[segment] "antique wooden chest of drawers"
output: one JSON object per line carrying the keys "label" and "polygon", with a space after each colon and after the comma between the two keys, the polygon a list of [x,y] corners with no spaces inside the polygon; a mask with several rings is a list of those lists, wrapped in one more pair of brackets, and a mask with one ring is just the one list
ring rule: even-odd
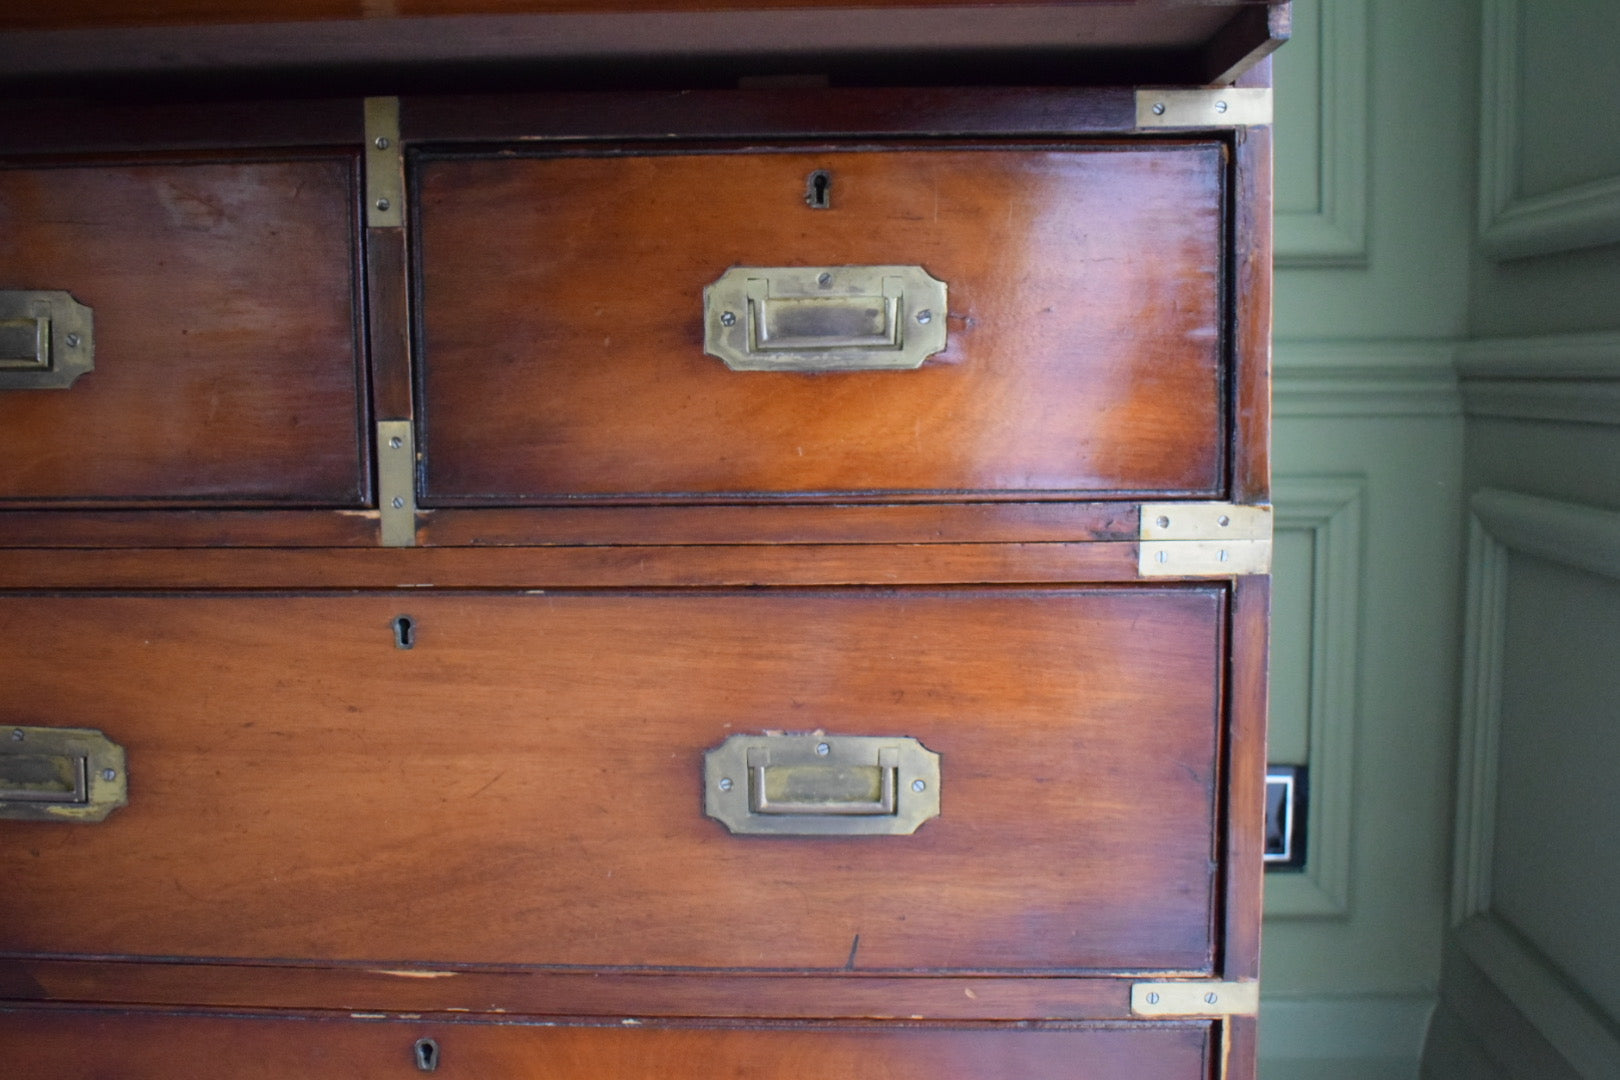
{"label": "antique wooden chest of drawers", "polygon": [[[1236,77],[1285,36],[1285,7],[1241,1],[982,11],[880,8],[849,19],[963,17],[970,29],[893,76],[850,43],[794,46],[792,12],[753,11],[781,47],[768,74],[819,61],[847,87],[761,84],[726,49],[676,56],[737,10],[534,16],[579,36],[545,87],[504,67],[487,94],[444,96],[422,65],[371,75],[338,48],[329,74],[372,96],[283,96],[195,72],[174,84],[108,69],[87,100],[17,96],[0,143],[0,873],[0,1060],[18,1077],[480,1076],[1238,1078],[1254,1074],[1268,583],[1269,92],[1264,68]],[[621,29],[650,60],[643,88],[587,45]],[[380,20],[418,60],[434,58],[423,32],[485,23]],[[94,27],[67,33],[116,51],[144,38]],[[1082,43],[1053,51],[1055,11]]]}

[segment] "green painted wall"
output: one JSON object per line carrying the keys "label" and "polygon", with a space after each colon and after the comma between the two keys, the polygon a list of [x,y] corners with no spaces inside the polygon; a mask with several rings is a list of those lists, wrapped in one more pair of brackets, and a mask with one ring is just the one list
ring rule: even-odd
{"label": "green painted wall", "polygon": [[1304,874],[1268,878],[1261,1036],[1263,1078],[1554,1080],[1620,1076],[1620,783],[1620,523],[1620,108],[1620,16],[1611,0],[1296,0],[1296,37],[1277,58],[1278,260],[1275,361],[1277,550],[1272,758],[1312,767],[1311,861]]}
{"label": "green painted wall", "polygon": [[1480,66],[1477,224],[1470,248],[1468,336],[1457,354],[1466,419],[1464,472],[1470,510],[1458,756],[1454,878],[1442,972],[1442,999],[1424,1056],[1423,1075],[1434,1080],[1527,1080],[1620,1077],[1620,697],[1620,315],[1620,16],[1611,0],[1478,0]]}
{"label": "green painted wall", "polygon": [[1275,67],[1278,103],[1275,500],[1278,512],[1271,760],[1311,765],[1310,861],[1305,875],[1269,875],[1263,952],[1262,1077],[1266,1080],[1413,1080],[1440,977],[1448,879],[1462,548],[1462,418],[1452,354],[1467,325],[1475,140],[1473,126],[1476,16],[1472,0],[1295,0],[1295,37],[1278,55]]}
{"label": "green painted wall", "polygon": [[1620,1018],[1620,857],[1620,788],[1613,771],[1620,758],[1620,581],[1540,558],[1516,555],[1511,560],[1506,601],[1502,712],[1491,910],[1519,931],[1607,1017]]}

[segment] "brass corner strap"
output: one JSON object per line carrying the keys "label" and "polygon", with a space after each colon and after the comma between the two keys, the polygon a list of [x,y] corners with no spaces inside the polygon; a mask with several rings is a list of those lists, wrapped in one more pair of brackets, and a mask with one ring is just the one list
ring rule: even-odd
{"label": "brass corner strap", "polygon": [[1131,989],[1131,1012],[1133,1016],[1147,1018],[1210,1018],[1257,1015],[1259,1003],[1259,983],[1253,980],[1224,982],[1200,980],[1135,983]]}
{"label": "brass corner strap", "polygon": [[1221,577],[1268,574],[1272,564],[1272,507],[1217,502],[1142,503],[1140,514],[1138,571],[1141,577]]}
{"label": "brass corner strap", "polygon": [[1145,88],[1136,90],[1136,128],[1141,130],[1231,128],[1269,125],[1273,123],[1273,96],[1270,88],[1221,87],[1210,89],[1167,89]]}

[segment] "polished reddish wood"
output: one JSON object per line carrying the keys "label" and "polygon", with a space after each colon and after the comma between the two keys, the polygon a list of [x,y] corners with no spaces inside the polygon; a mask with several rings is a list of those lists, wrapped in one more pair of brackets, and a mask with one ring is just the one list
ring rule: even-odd
{"label": "polished reddish wood", "polygon": [[[428,510],[419,516],[418,543],[446,547],[500,547],[627,544],[644,547],[650,539],[661,545],[814,544],[953,544],[1134,541],[1139,533],[1136,504],[1050,502],[871,505],[759,505]],[[0,515],[0,548],[375,547],[379,521],[375,511],[148,511],[13,511]]]}
{"label": "polished reddish wood", "polygon": [[880,1080],[1157,1080],[1208,1076],[1213,1051],[1211,1024],[1045,1026],[1040,1028],[917,1026],[814,1026],[613,1024],[594,1027],[452,1022],[442,1017],[407,1019],[360,1018],[338,1015],[290,1017],[100,1011],[0,1010],[0,1054],[14,1080],[89,1080],[109,1075],[130,1080],[323,1080],[420,1075],[413,1053],[418,1039],[435,1040],[438,1076],[484,1080],[491,1077],[560,1080],[656,1076],[681,1080],[797,1080],[805,1075],[862,1076]]}
{"label": "polished reddish wood", "polygon": [[1129,134],[1135,130],[1135,93],[1128,87],[938,87],[872,88],[836,87],[733,90],[699,89],[670,92],[615,91],[407,96],[401,99],[401,132],[406,142],[440,144],[558,138],[669,140],[714,137],[784,138],[1038,136],[1065,138],[1080,134]]}
{"label": "polished reddish wood", "polygon": [[[83,97],[0,97],[0,154],[13,157],[90,153],[148,153],[157,147],[168,151],[249,150],[262,155],[268,148],[355,147],[364,141],[363,104],[358,98],[239,99],[143,101],[133,95],[98,101],[87,108]],[[57,96],[71,88],[58,82],[53,91]]]}
{"label": "polished reddish wood", "polygon": [[[815,9],[813,0],[386,0],[244,0],[230,5],[202,4],[195,0],[149,0],[136,6],[124,0],[17,0],[0,19],[0,28],[59,28],[158,25],[197,25],[337,19],[393,20],[397,16],[434,16],[474,14],[736,11],[782,9]],[[1005,0],[841,0],[842,8],[1014,7],[1108,6],[1126,9],[1139,34],[1153,40],[1187,32],[1182,26],[1202,26],[1207,20],[1177,9],[1198,6],[1183,0],[1017,0],[1012,5]],[[1281,0],[1199,0],[1200,5],[1238,12],[1247,7],[1277,3]],[[1155,31],[1148,26],[1154,18],[1166,26]]]}
{"label": "polished reddish wood", "polygon": [[[99,727],[129,752],[131,804],[94,828],[0,822],[0,872],[7,882],[0,952],[78,954],[589,966],[593,968],[866,971],[1211,971],[1214,958],[1216,779],[1221,707],[1214,680],[1224,648],[1224,589],[1205,588],[823,591],[503,596],[404,593],[350,597],[16,597],[0,603],[5,675],[4,722]],[[941,816],[907,838],[737,838],[702,813],[701,754],[733,733],[778,729],[914,736],[942,756]],[[402,612],[415,620],[415,649],[396,649],[391,620]]]}
{"label": "polished reddish wood", "polygon": [[336,510],[331,511],[162,509],[158,510],[8,510],[0,514],[0,548],[94,549],[98,548],[267,547],[376,547],[379,529],[376,511]]}
{"label": "polished reddish wood", "polygon": [[1135,541],[1139,533],[1139,510],[1135,504],[1117,502],[965,503],[820,505],[814,504],[439,510],[425,513],[419,534],[421,543],[450,546],[501,546],[546,543],[627,543],[654,537],[667,544],[970,543],[1074,543],[1086,541]]}
{"label": "polished reddish wood", "polygon": [[203,10],[189,0],[110,9],[105,0],[79,0],[41,12],[26,0],[0,13],[0,85],[21,93],[160,94],[296,95],[314,85],[326,93],[391,94],[474,90],[727,88],[792,81],[851,86],[1105,86],[1206,84],[1221,80],[1270,52],[1281,37],[1269,16],[1280,9],[1252,0],[1142,0],[994,3],[971,0],[862,0],[838,6],[836,18],[810,0],[610,0],[405,0],[401,4],[347,0],[254,1]]}
{"label": "polished reddish wood", "polygon": [[357,333],[356,157],[346,154],[268,159],[212,158],[39,163],[0,170],[0,262],[8,288],[65,290],[95,311],[96,368],[67,390],[0,391],[0,503],[197,503],[359,505],[367,489],[367,456],[362,440],[364,374]]}
{"label": "polished reddish wood", "polygon": [[241,963],[17,958],[0,960],[0,999],[21,1002],[84,1002],[240,1008],[325,1009],[388,1013],[467,1012],[486,1014],[578,1016],[824,1018],[923,1020],[1130,1020],[1129,978],[888,976],[854,973],[826,975],[589,972],[457,966],[380,968],[288,963]]}
{"label": "polished reddish wood", "polygon": [[1268,649],[1271,581],[1268,575],[1236,579],[1229,608],[1231,649],[1225,690],[1228,714],[1222,788],[1226,806],[1223,862],[1226,867],[1221,966],[1223,979],[1245,980],[1258,978],[1263,900],[1266,750],[1269,679]]}
{"label": "polished reddish wood", "polygon": [[404,230],[400,228],[369,228],[366,232],[369,349],[372,377],[373,415],[379,420],[409,420],[413,414],[409,333],[407,259]]}
{"label": "polished reddish wood", "polygon": [[[1221,312],[1225,148],[1217,142],[1164,143],[1021,150],[913,147],[873,153],[828,149],[540,157],[435,157],[418,164],[422,440],[425,502],[433,504],[785,497],[789,496],[1042,498],[1074,493],[1218,493],[1224,479]],[[916,371],[821,374],[733,372],[702,352],[702,290],[730,266],[919,264],[950,285],[949,348]],[[832,210],[805,206],[806,174],[818,168],[833,174]]]}
{"label": "polished reddish wood", "polygon": [[1235,1080],[1257,1076],[1259,1057],[1257,1017],[1233,1017],[1221,1023],[1221,1033],[1218,1037],[1225,1058],[1221,1076],[1227,1080]]}
{"label": "polished reddish wood", "polygon": [[268,553],[253,549],[56,550],[12,549],[0,561],[0,589],[101,589],[498,588],[682,587],[782,585],[872,585],[1137,581],[1138,548],[1135,543],[1042,543],[1018,544],[769,544],[448,549],[302,549]]}
{"label": "polished reddish wood", "polygon": [[[1235,348],[1238,360],[1234,382],[1234,453],[1231,497],[1237,502],[1270,502],[1272,275],[1272,132],[1267,126],[1241,132],[1236,150],[1238,194],[1234,208]],[[1269,84],[1269,60],[1261,76]]]}

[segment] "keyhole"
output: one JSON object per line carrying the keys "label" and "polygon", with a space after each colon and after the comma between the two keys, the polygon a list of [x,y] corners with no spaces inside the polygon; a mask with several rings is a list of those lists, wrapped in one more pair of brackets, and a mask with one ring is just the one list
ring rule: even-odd
{"label": "keyhole", "polygon": [[433,1038],[424,1038],[417,1041],[414,1045],[414,1053],[416,1065],[419,1070],[425,1072],[436,1071],[439,1066],[440,1056],[440,1047]]}
{"label": "keyhole", "polygon": [[392,625],[395,638],[396,648],[406,650],[413,649],[415,641],[415,624],[413,618],[408,615],[400,615],[393,620]]}
{"label": "keyhole", "polygon": [[831,177],[829,172],[825,170],[817,170],[808,175],[805,199],[808,206],[813,209],[825,209],[830,208],[830,193]]}

